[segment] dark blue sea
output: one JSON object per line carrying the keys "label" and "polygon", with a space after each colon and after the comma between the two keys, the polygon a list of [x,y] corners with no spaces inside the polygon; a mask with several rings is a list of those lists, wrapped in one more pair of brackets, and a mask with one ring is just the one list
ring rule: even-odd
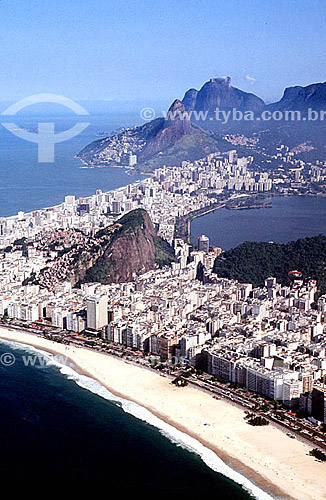
{"label": "dark blue sea", "polygon": [[[77,496],[90,493],[94,499],[99,495],[129,495],[133,497],[158,498],[207,498],[242,500],[253,498],[242,487],[216,471],[231,472],[214,454],[195,441],[161,421],[140,406],[114,396],[97,382],[56,361],[26,366],[26,357],[37,352],[27,347],[5,342],[0,342],[0,424],[1,476],[3,483],[11,485],[12,491],[21,492],[30,491],[38,495],[73,493]],[[256,498],[271,499],[271,497],[256,488]],[[8,353],[15,358],[14,364],[8,364]]]}

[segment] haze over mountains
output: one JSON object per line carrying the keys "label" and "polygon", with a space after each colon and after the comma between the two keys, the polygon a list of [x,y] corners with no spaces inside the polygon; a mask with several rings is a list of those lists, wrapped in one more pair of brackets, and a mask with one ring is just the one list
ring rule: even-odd
{"label": "haze over mountains", "polygon": [[280,101],[271,104],[267,107],[268,109],[291,110],[307,110],[309,107],[316,110],[326,109],[326,82],[322,83],[317,83],[309,85],[305,87],[299,86],[290,87],[286,88]]}
{"label": "haze over mountains", "polygon": [[[210,153],[230,148],[230,144],[226,142],[224,134],[242,134],[249,137],[254,135],[259,138],[261,145],[269,146],[286,140],[288,146],[293,147],[305,141],[312,142],[319,155],[325,155],[324,141],[326,125],[324,119],[316,119],[309,121],[306,117],[309,109],[317,111],[326,110],[326,82],[312,84],[305,87],[297,86],[286,88],[282,97],[278,102],[267,104],[253,93],[245,92],[232,86],[230,77],[224,78],[212,78],[198,90],[192,88],[187,91],[181,101],[177,99],[171,105],[165,117],[157,118],[141,126],[128,129],[120,133],[94,142],[84,148],[77,157],[91,165],[128,165],[128,155],[133,154],[137,155],[137,162],[143,170],[151,170],[160,165],[178,165],[184,160],[194,161]],[[266,120],[260,118],[265,114],[271,114],[276,111],[298,111],[305,116],[301,121],[296,118],[292,121],[284,118],[283,116]],[[250,119],[241,119],[233,114],[234,110],[250,116]],[[225,114],[217,118],[216,109]]]}
{"label": "haze over mountains", "polygon": [[307,109],[310,107],[314,109],[326,109],[326,82],[322,83],[317,83],[304,87],[299,86],[289,87],[285,89],[282,99],[274,103],[268,104],[254,94],[245,92],[237,88],[231,86],[231,77],[224,78],[213,78],[204,84],[199,91],[195,89],[190,89],[186,92],[182,101],[187,111],[198,110],[214,112],[217,108],[224,109],[235,108],[242,111],[262,112],[264,109],[269,110],[282,110]]}
{"label": "haze over mountains", "polygon": [[263,110],[265,106],[265,104],[263,100],[253,94],[245,92],[231,86],[231,80],[230,76],[225,78],[213,78],[204,84],[198,92],[196,89],[190,89],[186,92],[182,101],[187,111],[206,111],[214,113],[217,108],[223,109],[236,108],[242,111],[251,110],[249,111],[259,112]]}

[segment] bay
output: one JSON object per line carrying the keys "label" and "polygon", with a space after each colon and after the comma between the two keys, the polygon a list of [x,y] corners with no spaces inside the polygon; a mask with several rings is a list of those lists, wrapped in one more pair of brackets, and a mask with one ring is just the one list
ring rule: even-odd
{"label": "bay", "polygon": [[[85,168],[81,161],[73,158],[83,148],[91,142],[102,138],[101,132],[111,132],[122,127],[133,126],[141,121],[139,115],[135,111],[122,113],[109,111],[100,113],[96,110],[86,117],[82,116],[75,117],[65,114],[55,114],[42,111],[28,114],[24,113],[10,118],[2,116],[0,126],[0,217],[15,215],[20,210],[26,212],[51,206],[61,203],[66,195],[71,194],[77,196],[88,196],[92,194],[98,189],[105,191],[118,188],[136,181],[140,178],[137,174],[129,175],[125,169],[108,167],[100,168]],[[56,134],[72,127],[78,122],[89,122],[90,124],[83,132],[73,138],[55,145],[55,163],[38,163],[38,149],[37,144],[24,140],[14,135],[4,128],[1,122],[14,121],[17,125],[35,133],[39,123],[46,122],[54,124]]]}

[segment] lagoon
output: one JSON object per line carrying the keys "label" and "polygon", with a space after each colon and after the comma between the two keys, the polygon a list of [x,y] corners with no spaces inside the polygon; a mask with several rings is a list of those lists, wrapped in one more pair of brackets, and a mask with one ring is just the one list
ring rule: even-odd
{"label": "lagoon", "polygon": [[271,198],[272,208],[241,210],[231,210],[224,208],[209,213],[193,220],[191,224],[192,243],[196,244],[199,235],[204,234],[210,238],[210,244],[218,246],[225,250],[232,248],[246,241],[271,241],[279,243],[283,243],[300,238],[322,234],[326,234],[326,197],[318,196],[276,196]]}

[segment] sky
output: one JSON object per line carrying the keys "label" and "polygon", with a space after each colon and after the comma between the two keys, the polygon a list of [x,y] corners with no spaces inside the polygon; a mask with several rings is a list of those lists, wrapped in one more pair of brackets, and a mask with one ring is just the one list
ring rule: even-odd
{"label": "sky", "polygon": [[211,77],[232,76],[232,85],[257,95],[268,102],[280,99],[286,86],[303,85],[326,80],[326,32],[325,28],[326,0],[100,0],[0,0],[0,100],[17,99],[40,93],[54,93],[73,99],[128,101],[171,101],[175,98],[182,98],[188,88],[200,88]]}

